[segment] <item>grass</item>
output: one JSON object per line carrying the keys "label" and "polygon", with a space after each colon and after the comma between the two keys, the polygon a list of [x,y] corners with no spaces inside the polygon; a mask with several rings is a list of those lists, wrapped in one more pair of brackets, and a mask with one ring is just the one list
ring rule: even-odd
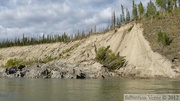
{"label": "grass", "polygon": [[[144,25],[142,26],[144,29],[144,35],[149,42],[150,42],[150,46],[151,46],[153,50],[158,52],[161,53],[165,50],[167,50],[167,53],[165,53],[165,56],[172,55],[177,55],[178,51],[180,51],[178,48],[180,48],[180,29],[179,25],[180,26],[180,9],[175,9],[173,12],[161,14],[160,12],[153,20],[148,19],[139,21]],[[158,33],[160,30],[165,33],[167,34],[165,35],[169,37],[167,38],[173,39],[169,46],[161,49],[160,48],[158,40],[157,42],[158,38]],[[179,46],[179,47],[173,47],[175,46]],[[169,48],[170,47],[172,48]],[[169,52],[170,51],[172,52]]]}
{"label": "grass", "polygon": [[22,59],[12,58],[14,59],[9,59],[6,63],[6,64],[1,67],[9,67],[23,65],[31,65],[37,61],[25,61]]}
{"label": "grass", "polygon": [[57,58],[47,57],[45,58],[40,62],[45,63],[47,63],[52,61],[56,59]]}
{"label": "grass", "polygon": [[0,55],[0,60],[3,60],[4,59],[2,55]]}
{"label": "grass", "polygon": [[21,64],[22,62],[23,61],[18,59],[14,58],[16,59],[9,59],[7,62],[5,66],[9,67],[13,66],[17,66]]}

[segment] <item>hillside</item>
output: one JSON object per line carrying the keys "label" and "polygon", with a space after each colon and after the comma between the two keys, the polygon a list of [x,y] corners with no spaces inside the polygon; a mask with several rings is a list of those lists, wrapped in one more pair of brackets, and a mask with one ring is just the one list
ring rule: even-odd
{"label": "hillside", "polygon": [[[145,20],[140,22],[143,23],[144,33],[144,35],[149,42],[150,42],[150,46],[152,47],[153,51],[155,51],[161,54],[170,60],[176,65],[180,65],[179,63],[180,63],[179,61],[173,61],[176,59],[180,59],[180,27],[179,28],[180,24],[180,9],[176,9],[172,12],[166,13],[163,15],[159,15],[152,20]],[[166,33],[169,38],[172,39],[172,43],[171,43],[165,47],[160,46],[158,42],[157,41],[158,37],[157,33],[160,31]]]}
{"label": "hillside", "polygon": [[96,54],[95,50],[95,46],[97,49],[103,46],[109,46],[112,51],[121,55],[121,56],[125,56],[127,63],[126,67],[121,68],[120,70],[116,70],[116,75],[126,76],[145,77],[175,77],[180,74],[176,72],[180,69],[177,67],[172,69],[172,62],[167,59],[163,56],[156,52],[152,51],[148,41],[144,38],[142,25],[140,24],[129,23],[129,24],[122,26],[121,27],[103,34],[92,35],[87,38],[80,40],[68,43],[62,43],[46,44],[29,46],[4,48],[0,49],[0,54],[1,58],[0,63],[2,67],[5,66],[10,59],[15,59],[21,61],[21,63],[28,64],[30,65],[29,68],[32,67],[35,62],[40,64],[44,64],[42,67],[47,65],[47,68],[55,66],[58,68],[63,68],[67,66],[71,69],[75,68],[80,68],[86,73],[92,71],[94,75],[99,76],[104,73],[99,71],[104,67],[95,61]]}

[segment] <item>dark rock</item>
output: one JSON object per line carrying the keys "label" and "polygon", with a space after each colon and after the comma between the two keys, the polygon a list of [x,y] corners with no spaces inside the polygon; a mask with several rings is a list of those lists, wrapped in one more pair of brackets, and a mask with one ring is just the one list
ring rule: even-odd
{"label": "dark rock", "polygon": [[9,72],[9,70],[10,69],[6,68],[5,72],[8,76]]}
{"label": "dark rock", "polygon": [[76,72],[74,68],[73,70],[73,74],[77,73]]}
{"label": "dark rock", "polygon": [[43,76],[43,78],[51,78],[51,74],[50,76],[51,72],[46,69],[46,70],[41,73],[41,76]]}
{"label": "dark rock", "polygon": [[22,71],[22,69],[26,67],[25,65],[21,65],[17,68],[21,71]]}
{"label": "dark rock", "polygon": [[13,66],[15,67],[7,68],[6,67],[6,71],[5,71],[7,75],[11,74],[15,74],[18,70],[17,67]]}
{"label": "dark rock", "polygon": [[102,75],[102,78],[105,79],[105,77],[106,76]]}
{"label": "dark rock", "polygon": [[26,73],[27,72],[20,72],[20,77],[24,77]]}
{"label": "dark rock", "polygon": [[60,73],[61,77],[62,78],[64,78],[64,72]]}
{"label": "dark rock", "polygon": [[80,75],[78,75],[77,74],[76,79],[85,79],[86,78],[86,74],[84,73],[80,73]]}
{"label": "dark rock", "polygon": [[179,62],[179,58],[178,57],[174,57],[172,60],[172,62]]}

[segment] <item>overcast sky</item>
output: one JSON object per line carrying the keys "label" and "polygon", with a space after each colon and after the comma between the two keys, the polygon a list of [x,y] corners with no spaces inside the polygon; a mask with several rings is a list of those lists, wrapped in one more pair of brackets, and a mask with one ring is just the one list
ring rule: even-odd
{"label": "overcast sky", "polygon": [[[35,36],[45,34],[55,33],[61,34],[65,32],[71,34],[75,33],[79,30],[83,30],[87,31],[88,29],[93,28],[96,24],[97,28],[103,28],[107,27],[108,21],[109,20],[111,16],[112,10],[116,10],[118,17],[120,14],[120,10],[121,4],[128,8],[131,12],[132,2],[132,0],[0,0],[0,39],[9,38],[20,37],[24,32],[25,36]],[[135,3],[139,3],[140,1],[146,6],[148,1],[150,0],[135,0]]]}

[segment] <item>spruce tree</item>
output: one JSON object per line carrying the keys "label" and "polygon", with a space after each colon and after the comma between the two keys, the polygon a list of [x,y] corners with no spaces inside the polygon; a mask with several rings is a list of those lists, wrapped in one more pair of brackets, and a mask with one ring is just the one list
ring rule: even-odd
{"label": "spruce tree", "polygon": [[138,15],[137,6],[135,5],[134,4],[133,13],[134,20],[137,20],[138,19]]}
{"label": "spruce tree", "polygon": [[123,23],[123,17],[121,13],[120,16],[120,23]]}
{"label": "spruce tree", "polygon": [[173,0],[174,7],[176,8],[177,6],[177,0]]}
{"label": "spruce tree", "polygon": [[136,18],[137,14],[137,10],[134,0],[132,0],[132,13],[134,20]]}
{"label": "spruce tree", "polygon": [[132,8],[136,7],[135,6],[135,4],[134,0],[132,0],[133,4],[132,2]]}
{"label": "spruce tree", "polygon": [[143,16],[144,12],[144,8],[142,3],[140,2],[139,6],[138,4],[138,9],[140,18]]}
{"label": "spruce tree", "polygon": [[157,6],[158,6],[162,9],[166,9],[166,0],[156,0],[156,2]]}
{"label": "spruce tree", "polygon": [[152,1],[150,0],[149,4],[148,2],[147,11],[148,17],[151,17],[152,19],[152,15],[153,17],[156,13],[156,7]]}
{"label": "spruce tree", "polygon": [[126,21],[125,20],[124,9],[123,5],[121,5],[122,17],[122,22]]}
{"label": "spruce tree", "polygon": [[111,23],[111,29],[114,29],[115,27],[116,22],[115,11],[113,11],[112,14],[112,20],[111,18],[112,22],[111,21],[112,25]]}
{"label": "spruce tree", "polygon": [[168,11],[172,11],[173,9],[173,1],[172,0],[168,0],[167,4],[168,2]]}
{"label": "spruce tree", "polygon": [[126,22],[129,22],[130,20],[130,14],[127,8],[126,9]]}

